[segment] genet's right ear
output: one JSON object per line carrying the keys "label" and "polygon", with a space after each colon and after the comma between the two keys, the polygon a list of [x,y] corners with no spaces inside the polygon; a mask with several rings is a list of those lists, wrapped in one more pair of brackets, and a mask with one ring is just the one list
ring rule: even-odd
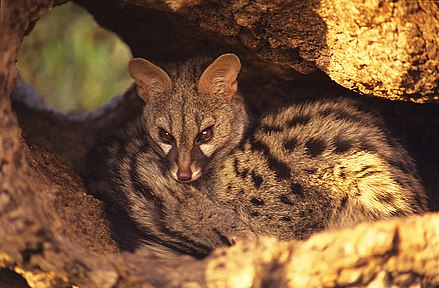
{"label": "genet's right ear", "polygon": [[172,84],[171,80],[165,71],[160,68],[152,63],[144,59],[140,58],[133,58],[129,63],[128,67],[128,71],[131,77],[135,80],[137,88],[137,92],[140,97],[146,102],[147,102],[150,96],[155,94],[159,94],[168,91],[172,90]]}
{"label": "genet's right ear", "polygon": [[210,94],[218,96],[228,100],[232,99],[237,91],[238,85],[237,79],[239,72],[241,68],[241,64],[239,58],[234,54],[224,54],[217,58],[213,63],[208,66],[201,76],[198,85],[198,89],[199,93],[206,94]]}

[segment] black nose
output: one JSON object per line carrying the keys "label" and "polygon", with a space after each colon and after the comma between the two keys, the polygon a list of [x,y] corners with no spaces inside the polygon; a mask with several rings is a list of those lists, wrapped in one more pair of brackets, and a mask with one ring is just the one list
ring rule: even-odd
{"label": "black nose", "polygon": [[192,172],[189,170],[185,170],[179,169],[177,172],[177,177],[179,181],[190,181],[192,177]]}

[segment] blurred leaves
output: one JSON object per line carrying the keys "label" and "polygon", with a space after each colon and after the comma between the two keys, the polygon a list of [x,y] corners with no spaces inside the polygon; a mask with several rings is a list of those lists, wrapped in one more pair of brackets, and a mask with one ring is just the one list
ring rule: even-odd
{"label": "blurred leaves", "polygon": [[48,104],[58,109],[66,111],[89,111],[107,101],[113,96],[125,90],[132,81],[127,72],[127,63],[131,57],[129,49],[114,33],[104,30],[98,26],[86,11],[71,3],[56,8],[47,15],[39,20],[29,36],[25,37],[18,59],[18,67],[23,78],[30,83],[41,93]]}

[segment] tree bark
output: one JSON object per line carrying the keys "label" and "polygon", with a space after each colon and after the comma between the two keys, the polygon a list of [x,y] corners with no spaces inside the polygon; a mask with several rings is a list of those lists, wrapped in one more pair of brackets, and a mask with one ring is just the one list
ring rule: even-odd
{"label": "tree bark", "polygon": [[438,47],[439,21],[439,6],[433,1],[329,1],[268,1],[264,0],[248,1],[139,1],[135,0],[91,1],[77,0],[94,15],[101,24],[117,32],[131,46],[134,55],[146,56],[151,59],[169,58],[169,54],[181,57],[207,51],[217,54],[231,47],[245,57],[245,61],[270,70],[273,76],[291,79],[297,75],[295,71],[305,74],[321,69],[333,80],[346,88],[366,94],[396,100],[403,100],[421,103],[438,101],[439,51]]}
{"label": "tree bark", "polygon": [[[347,229],[320,233],[305,241],[284,242],[268,237],[242,242],[230,248],[219,249],[201,261],[184,255],[172,263],[160,262],[145,249],[131,253],[119,251],[111,236],[101,203],[86,192],[80,180],[74,173],[93,138],[128,121],[141,110],[141,104],[131,89],[102,108],[89,114],[65,116],[46,109],[34,91],[22,82],[17,82],[16,56],[22,39],[40,16],[64,1],[42,0],[28,2],[7,0],[1,5],[0,80],[0,265],[0,285],[43,287],[68,287],[72,285],[83,287],[257,287],[390,286],[439,285],[439,214],[433,213],[371,224],[362,224]],[[273,93],[280,97],[311,98],[328,88],[333,93],[350,93],[334,84],[316,69],[320,69],[336,82],[348,88],[372,95],[418,102],[433,102],[438,100],[438,6],[435,2],[385,1],[369,3],[354,1],[331,3],[327,1],[213,1],[191,0],[183,1],[95,0],[82,2],[101,24],[118,33],[131,47],[135,55],[159,61],[171,61],[199,53],[216,54],[231,50],[239,53],[245,64],[241,81],[243,90],[266,101],[274,101]],[[426,150],[418,151],[422,171],[432,173],[426,180],[430,185],[431,203],[437,203],[437,164],[439,160],[437,129],[437,106],[394,106],[410,112],[408,123],[425,116],[432,128],[421,135]],[[79,147],[77,157],[71,158],[64,152]],[[10,97],[13,93],[15,98],[15,106],[20,122],[12,108]],[[70,144],[63,148],[58,139],[67,140]],[[394,120],[400,125],[404,120],[402,116]],[[252,108],[264,107],[264,101]],[[55,138],[44,138],[44,133]],[[382,106],[391,107],[387,101]]]}

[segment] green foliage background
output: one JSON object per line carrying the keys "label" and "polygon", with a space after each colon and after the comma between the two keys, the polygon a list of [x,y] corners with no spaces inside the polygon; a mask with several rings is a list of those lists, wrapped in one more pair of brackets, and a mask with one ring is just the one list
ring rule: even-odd
{"label": "green foliage background", "polygon": [[25,37],[19,55],[17,64],[23,78],[34,86],[42,95],[48,104],[60,110],[69,111],[89,111],[107,101],[113,96],[125,90],[132,81],[127,72],[127,63],[131,57],[129,49],[114,33],[104,30],[98,26],[86,11],[71,3],[56,8],[47,15],[39,20],[29,36]]}

